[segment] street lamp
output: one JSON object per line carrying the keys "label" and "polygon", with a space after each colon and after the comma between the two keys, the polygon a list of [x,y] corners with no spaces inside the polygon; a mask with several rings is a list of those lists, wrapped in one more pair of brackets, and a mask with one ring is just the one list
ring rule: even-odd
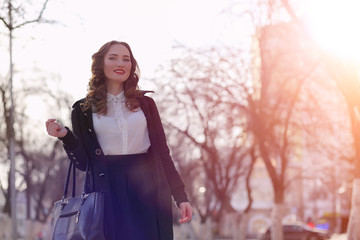
{"label": "street lamp", "polygon": [[202,187],[199,188],[199,192],[202,194],[204,194],[206,192],[206,188],[202,186]]}

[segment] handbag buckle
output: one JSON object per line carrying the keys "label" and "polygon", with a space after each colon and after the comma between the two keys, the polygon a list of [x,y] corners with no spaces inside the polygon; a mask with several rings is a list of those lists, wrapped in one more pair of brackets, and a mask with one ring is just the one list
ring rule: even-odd
{"label": "handbag buckle", "polygon": [[68,204],[69,200],[67,198],[63,197],[60,202],[61,204],[61,209],[62,211],[64,207]]}
{"label": "handbag buckle", "polygon": [[85,201],[89,195],[90,194],[84,193],[81,195],[82,202],[81,200],[81,205],[83,205]]}

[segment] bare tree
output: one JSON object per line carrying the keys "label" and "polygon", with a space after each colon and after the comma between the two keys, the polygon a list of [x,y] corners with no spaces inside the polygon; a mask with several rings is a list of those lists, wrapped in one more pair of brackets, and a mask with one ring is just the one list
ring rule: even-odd
{"label": "bare tree", "polygon": [[[6,124],[7,128],[7,137],[9,141],[8,146],[8,151],[10,162],[10,173],[9,182],[8,193],[11,197],[11,208],[12,224],[12,238],[15,239],[17,238],[16,219],[16,210],[15,203],[16,205],[15,197],[16,193],[15,186],[15,153],[14,155],[15,147],[14,118],[14,113],[13,86],[13,57],[12,53],[13,49],[13,33],[15,29],[18,29],[32,23],[38,23],[43,21],[42,17],[47,4],[48,0],[45,0],[37,17],[31,20],[25,19],[26,12],[23,3],[19,3],[14,0],[8,0],[2,4],[5,6],[0,9],[6,9],[8,13],[0,12],[0,19],[3,23],[7,29],[9,33],[9,47],[10,69],[10,73],[8,89],[9,93],[10,101],[10,105],[9,110],[5,111],[9,113]],[[13,18],[15,14],[17,17]]]}
{"label": "bare tree", "polygon": [[353,183],[351,207],[347,232],[349,240],[356,240],[360,239],[360,233],[359,226],[360,218],[359,214],[360,209],[358,204],[359,200],[360,184],[360,117],[359,113],[360,105],[360,82],[358,74],[358,68],[349,62],[345,63],[338,59],[331,58],[327,57],[328,70],[338,85],[341,92],[344,96],[347,104],[350,122],[351,124],[351,132],[353,139],[352,145],[354,150],[353,165],[353,170],[354,176]]}
{"label": "bare tree", "polygon": [[[354,157],[352,157],[353,161],[354,169],[353,191],[352,196],[352,205],[349,219],[348,230],[348,239],[354,240],[356,239],[360,239],[360,232],[358,224],[360,222],[358,198],[358,194],[360,190],[360,131],[359,118],[356,116],[360,109],[359,102],[359,94],[360,84],[359,77],[357,73],[357,67],[352,63],[348,62],[344,62],[338,58],[322,53],[322,60],[325,64],[325,68],[330,76],[334,79],[337,84],[340,91],[344,97],[347,105],[353,141]],[[298,28],[304,31],[304,28],[288,0],[281,0],[282,5]],[[346,156],[342,159],[349,159]]]}
{"label": "bare tree", "polygon": [[[57,181],[66,168],[63,163],[66,158],[61,145],[59,141],[53,141],[49,142],[47,137],[34,131],[34,129],[40,130],[38,121],[32,121],[27,110],[30,106],[19,103],[20,98],[24,100],[35,97],[43,102],[43,108],[47,107],[56,106],[57,111],[53,115],[60,117],[59,121],[61,121],[61,116],[58,114],[62,111],[69,113],[71,98],[69,95],[61,91],[53,92],[40,80],[37,87],[33,81],[32,86],[17,91],[16,98],[17,106],[17,122],[16,155],[19,160],[19,166],[18,173],[22,182],[25,186],[27,209],[27,219],[31,219],[42,222],[46,222],[54,201],[60,198],[60,191],[54,194],[52,190],[55,187],[62,190],[62,181]],[[51,181],[53,186],[49,188]],[[30,215],[32,210],[34,216]]]}
{"label": "bare tree", "polygon": [[[257,7],[251,6],[241,16],[249,15],[254,25],[254,42],[257,47],[253,48],[252,56],[254,57],[253,66],[253,88],[247,99],[250,119],[249,126],[256,139],[256,145],[268,171],[274,189],[274,206],[272,210],[272,239],[282,239],[281,220],[282,220],[286,190],[295,179],[304,179],[301,169],[292,179],[289,173],[293,160],[298,158],[296,149],[303,145],[299,136],[305,134],[313,134],[325,129],[325,125],[316,130],[311,126],[304,124],[306,117],[310,116],[317,111],[316,106],[319,102],[319,97],[324,95],[318,95],[314,98],[305,99],[307,92],[312,81],[317,81],[321,78],[327,77],[326,72],[316,78],[313,73],[318,73],[320,69],[325,70],[321,62],[321,55],[311,39],[307,35],[301,21],[297,18],[288,2],[284,1],[256,1],[252,3]],[[336,149],[337,157],[339,155],[338,148],[330,149],[332,147],[321,145],[321,137],[314,139],[316,150],[328,155]],[[315,95],[316,90],[310,87],[310,91]],[[330,89],[326,88],[321,94],[325,94]],[[349,155],[345,155],[338,158],[344,159]],[[325,166],[321,165],[318,169]]]}
{"label": "bare tree", "polygon": [[[287,173],[290,161],[297,154],[294,150],[299,143],[298,137],[299,133],[301,120],[297,119],[296,112],[298,111],[297,106],[303,85],[317,66],[315,59],[311,56],[303,53],[306,47],[299,44],[302,41],[306,42],[291,24],[280,23],[260,27],[256,33],[258,43],[259,55],[259,64],[258,66],[259,78],[254,80],[259,82],[255,84],[254,94],[250,95],[248,99],[251,121],[250,119],[251,128],[256,140],[256,144],[267,169],[273,186],[274,194],[274,206],[272,212],[272,239],[283,239],[281,222],[283,215],[285,190],[288,180]],[[304,65],[304,62],[313,63]]]}
{"label": "bare tree", "polygon": [[[181,161],[187,161],[187,167],[181,167],[187,170],[187,176],[193,175],[192,182],[191,199],[203,222],[210,218],[218,223],[228,213],[236,212],[231,202],[233,192],[235,191],[241,178],[245,179],[246,175],[252,167],[252,158],[249,152],[253,143],[247,135],[247,118],[244,103],[244,90],[247,86],[248,71],[235,67],[243,61],[241,51],[232,49],[214,49],[216,48],[194,50],[181,46],[176,46],[179,56],[172,59],[168,67],[163,71],[164,76],[158,77],[161,81],[155,80],[161,90],[161,99],[158,101],[165,120],[164,125],[168,128],[170,146],[174,149],[181,149],[181,157],[178,165],[184,165]],[[191,171],[197,174],[190,174]]]}

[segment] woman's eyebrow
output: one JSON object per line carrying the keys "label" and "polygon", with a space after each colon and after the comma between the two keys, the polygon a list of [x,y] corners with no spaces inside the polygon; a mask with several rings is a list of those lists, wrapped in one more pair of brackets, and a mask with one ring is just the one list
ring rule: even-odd
{"label": "woman's eyebrow", "polygon": [[[120,56],[118,54],[112,53],[107,56]],[[130,58],[130,56],[128,55],[123,55],[123,57],[127,57]]]}

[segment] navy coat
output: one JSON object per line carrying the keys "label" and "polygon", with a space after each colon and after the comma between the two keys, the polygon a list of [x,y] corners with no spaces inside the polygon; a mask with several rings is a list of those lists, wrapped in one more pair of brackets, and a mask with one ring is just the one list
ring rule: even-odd
{"label": "navy coat", "polygon": [[[140,107],[144,113],[147,123],[150,141],[155,163],[158,186],[157,193],[158,197],[157,201],[158,209],[158,220],[160,228],[160,240],[166,240],[173,239],[172,220],[172,209],[171,194],[177,204],[188,201],[187,196],[184,189],[184,185],[176,169],[172,160],[159,114],[155,103],[153,99],[147,96],[141,95],[138,99],[140,103]],[[73,132],[68,128],[68,133],[65,137],[61,138],[64,148],[69,159],[74,163],[76,167],[82,170],[86,170],[87,161],[90,161],[93,167],[94,185],[95,191],[105,191],[109,189],[107,170],[103,160],[104,156],[95,133],[92,120],[92,113],[90,109],[83,112],[80,105],[86,99],[81,99],[74,104],[71,116]]]}

